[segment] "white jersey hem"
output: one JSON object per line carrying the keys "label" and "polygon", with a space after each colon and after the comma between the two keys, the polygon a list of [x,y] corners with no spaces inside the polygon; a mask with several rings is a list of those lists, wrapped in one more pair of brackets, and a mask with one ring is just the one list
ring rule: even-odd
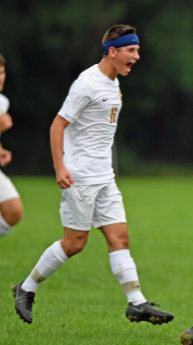
{"label": "white jersey hem", "polygon": [[92,185],[96,185],[107,184],[114,181],[114,178],[115,174],[113,177],[109,179],[108,177],[108,179],[100,180],[95,180],[97,179],[92,180],[92,179],[88,177],[85,179],[80,180],[82,181],[76,181],[75,180],[74,185],[78,186],[83,185],[87,185],[91,186]]}

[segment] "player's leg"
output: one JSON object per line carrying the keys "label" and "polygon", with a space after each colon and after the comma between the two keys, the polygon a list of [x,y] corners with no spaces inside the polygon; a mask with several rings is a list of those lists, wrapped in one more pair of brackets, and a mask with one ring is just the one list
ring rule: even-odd
{"label": "player's leg", "polygon": [[192,327],[188,329],[181,334],[180,339],[181,344],[188,345],[192,345],[193,343],[193,325]]}
{"label": "player's leg", "polygon": [[21,286],[26,292],[33,291],[31,292],[36,292],[37,288],[38,288],[40,283],[47,278],[59,268],[69,258],[83,250],[88,238],[88,231],[72,230],[74,229],[64,228],[65,236],[59,241],[55,242],[48,248],[46,250],[41,257],[29,276],[24,282]]}
{"label": "player's leg", "polygon": [[[69,189],[62,192],[63,197],[61,203],[61,207],[60,211],[63,224],[65,228],[65,236],[61,241],[57,241],[46,250],[31,273],[25,281],[18,284],[13,288],[14,295],[16,296],[16,310],[24,321],[30,323],[32,322],[32,306],[34,299],[35,293],[40,283],[48,277],[59,268],[62,264],[66,262],[68,258],[80,252],[84,247],[88,238],[88,233],[90,229],[92,220],[92,216],[94,208],[90,202],[88,201],[83,202],[84,196],[83,194],[85,191],[83,187],[79,187],[71,186]],[[80,204],[79,200],[83,201]]]}
{"label": "player's leg", "polygon": [[148,303],[142,294],[140,290],[140,286],[135,264],[133,260],[130,255],[127,242],[127,231],[126,224],[122,223],[118,223],[100,227],[100,229],[104,235],[107,241],[109,250],[110,263],[112,271],[115,276],[118,280],[121,285],[129,303],[129,305],[126,311],[126,316],[131,322],[136,321],[136,322],[145,321],[150,322],[153,324],[158,324],[167,323],[173,319],[173,315],[167,312],[162,311],[155,308],[153,303],[151,304]]}
{"label": "player's leg", "polygon": [[122,223],[110,224],[112,225],[101,226],[100,229],[105,237],[106,238],[109,250],[109,257],[110,261],[111,269],[113,273],[118,280],[122,287],[126,295],[128,302],[132,302],[135,306],[140,304],[146,302],[146,300],[142,294],[140,290],[139,281],[137,273],[135,264],[130,254],[129,247],[129,238],[126,224]]}
{"label": "player's leg", "polygon": [[67,259],[83,250],[88,238],[88,231],[72,230],[74,229],[65,228],[65,235],[63,239],[52,244],[42,255],[30,274],[24,282],[19,283],[15,285],[13,289],[14,297],[16,297],[16,303],[15,307],[16,311],[24,321],[24,322],[31,323],[33,318],[32,313],[32,306],[34,302],[35,293],[39,286],[41,282],[47,278],[58,269],[61,265],[67,261]]}
{"label": "player's leg", "polygon": [[95,227],[100,229],[106,238],[109,250],[110,265],[113,273],[121,284],[130,306],[127,308],[126,315],[131,321],[148,321],[154,324],[167,322],[173,319],[173,315],[169,313],[163,312],[153,307],[153,304],[149,304],[144,297],[140,290],[140,286],[135,264],[130,254],[129,247],[129,240],[124,209],[121,194],[114,183],[110,183],[106,188],[102,190],[97,199],[93,222]]}
{"label": "player's leg", "polygon": [[109,255],[112,272],[115,275],[125,291],[128,301],[138,305],[147,301],[146,300],[140,291],[138,278],[134,261],[133,260],[130,255],[129,246],[129,237],[126,224],[126,218],[122,200],[122,196],[114,181],[113,182],[105,186],[101,191],[97,198],[96,203],[93,222],[95,227],[100,229],[106,238],[109,250]]}
{"label": "player's leg", "polygon": [[18,221],[22,218],[23,214],[23,206],[21,200],[17,191],[12,183],[9,178],[0,171],[0,237],[1,237],[9,233],[14,225],[18,223]]}

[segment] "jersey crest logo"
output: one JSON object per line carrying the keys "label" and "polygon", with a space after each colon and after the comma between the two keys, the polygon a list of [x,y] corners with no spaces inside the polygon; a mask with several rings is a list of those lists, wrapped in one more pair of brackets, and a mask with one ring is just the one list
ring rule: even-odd
{"label": "jersey crest logo", "polygon": [[111,111],[110,120],[110,124],[117,122],[116,121],[117,114],[118,108],[116,107],[112,107]]}

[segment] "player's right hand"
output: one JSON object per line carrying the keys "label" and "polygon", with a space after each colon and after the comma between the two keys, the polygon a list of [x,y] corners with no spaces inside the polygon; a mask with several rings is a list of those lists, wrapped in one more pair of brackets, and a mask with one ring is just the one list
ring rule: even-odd
{"label": "player's right hand", "polygon": [[11,118],[10,114],[6,113],[2,113],[4,114],[1,114],[0,119],[0,131],[1,133],[9,129],[13,126],[12,117]]}
{"label": "player's right hand", "polygon": [[57,170],[56,173],[56,179],[58,184],[61,189],[65,189],[70,188],[71,184],[75,183],[74,182],[73,178],[72,177],[72,176],[67,169],[63,166],[63,167]]}

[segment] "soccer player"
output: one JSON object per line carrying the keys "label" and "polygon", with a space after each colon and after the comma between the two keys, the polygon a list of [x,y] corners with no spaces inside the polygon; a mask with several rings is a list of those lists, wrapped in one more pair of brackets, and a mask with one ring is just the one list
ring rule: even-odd
{"label": "soccer player", "polygon": [[[23,207],[18,193],[16,189],[9,178],[0,170],[0,237],[1,237],[9,233],[13,226],[22,218],[23,212]],[[5,96],[0,93],[0,134],[1,133],[9,129],[13,126],[12,118],[7,112],[9,105],[9,100]],[[0,166],[4,167],[6,165],[12,160],[12,155],[10,151],[4,149],[0,142]],[[0,53],[0,92],[3,90],[6,75],[5,72],[5,61],[4,57]]]}
{"label": "soccer player", "polygon": [[118,118],[122,104],[122,96],[119,88],[118,75],[127,76],[139,58],[139,42],[135,29],[127,25],[116,25],[109,29],[105,34],[102,41],[104,55],[100,63],[93,66],[84,71],[73,84],[63,105],[51,127],[51,146],[57,182],[61,190],[62,194],[60,213],[65,232],[65,236],[59,241],[50,246],[43,254],[35,267],[25,281],[14,286],[13,291],[16,301],[15,308],[21,319],[28,323],[32,323],[32,309],[35,293],[40,283],[49,276],[71,257],[83,250],[88,238],[88,234],[92,224],[103,233],[106,239],[109,251],[109,258],[112,271],[121,285],[129,303],[126,313],[127,318],[131,321],[146,321],[155,324],[167,323],[174,318],[173,314],[156,309],[153,303],[149,304],[141,292],[135,264],[130,255],[128,234],[124,209],[121,194],[116,185],[113,171],[111,150],[117,125]]}

